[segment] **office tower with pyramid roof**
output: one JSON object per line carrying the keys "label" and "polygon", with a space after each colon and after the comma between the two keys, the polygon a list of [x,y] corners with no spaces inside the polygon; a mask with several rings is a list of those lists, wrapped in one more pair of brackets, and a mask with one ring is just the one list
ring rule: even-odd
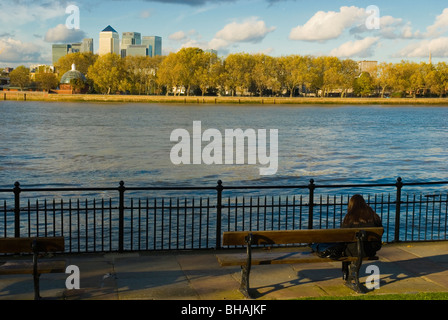
{"label": "office tower with pyramid roof", "polygon": [[120,50],[119,35],[117,31],[109,25],[106,28],[100,32],[99,41],[99,49],[98,53],[99,55],[103,55],[108,53],[112,53],[120,55]]}

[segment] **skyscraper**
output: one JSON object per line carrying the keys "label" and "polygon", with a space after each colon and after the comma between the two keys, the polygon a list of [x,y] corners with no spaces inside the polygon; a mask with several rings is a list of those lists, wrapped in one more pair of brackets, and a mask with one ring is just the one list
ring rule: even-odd
{"label": "skyscraper", "polygon": [[68,53],[76,53],[81,51],[82,43],[72,43],[69,48]]}
{"label": "skyscraper", "polygon": [[126,56],[147,56],[148,54],[148,48],[144,45],[130,45],[126,50]]}
{"label": "skyscraper", "polygon": [[93,39],[91,38],[84,38],[82,42],[80,52],[84,53],[85,52],[89,52],[93,53]]}
{"label": "skyscraper", "polygon": [[55,65],[60,58],[66,55],[69,51],[69,48],[72,46],[69,44],[53,44],[52,47],[52,64]]}
{"label": "skyscraper", "polygon": [[142,43],[140,44],[147,46],[148,50],[148,55],[152,57],[157,56],[161,56],[162,54],[162,38],[158,36],[143,36],[142,39]]}
{"label": "skyscraper", "polygon": [[99,55],[103,55],[109,53],[120,54],[119,41],[119,35],[115,29],[113,29],[109,24],[104,30],[100,32],[99,43],[99,52],[98,50]]}
{"label": "skyscraper", "polygon": [[122,33],[121,50],[121,55],[123,59],[127,54],[127,51],[130,46],[137,45],[141,45],[141,34],[137,32],[124,32]]}
{"label": "skyscraper", "polygon": [[60,58],[68,54],[73,53],[82,52],[80,53],[88,52],[92,52],[93,54],[93,39],[92,39],[87,38],[82,40],[82,43],[57,44],[52,44],[52,64],[55,65]]}

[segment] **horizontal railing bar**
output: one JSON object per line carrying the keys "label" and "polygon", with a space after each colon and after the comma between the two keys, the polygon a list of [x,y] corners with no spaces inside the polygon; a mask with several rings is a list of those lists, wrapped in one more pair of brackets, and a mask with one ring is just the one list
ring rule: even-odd
{"label": "horizontal railing bar", "polygon": [[[31,188],[21,187],[20,188],[21,192],[50,192],[73,191],[119,191],[119,187],[93,187],[81,188],[77,187],[73,188],[72,187],[66,188],[67,187],[53,188],[41,188],[35,187]],[[186,187],[178,186],[176,187],[125,187],[125,191],[182,191],[207,190],[212,191],[216,190],[216,187],[209,186],[201,187]],[[240,186],[222,186],[223,190],[254,189],[305,189],[310,188],[310,185],[242,185]],[[311,186],[316,189],[319,188],[334,188],[377,187],[396,187],[396,183],[367,183],[365,184],[336,184],[328,185],[312,184]],[[437,181],[433,182],[407,182],[401,184],[404,186],[418,186],[429,185],[448,184],[448,181]],[[15,188],[10,188],[8,189],[0,189],[0,192],[13,192]]]}
{"label": "horizontal railing bar", "polygon": [[431,185],[444,184],[448,184],[448,181],[438,181],[434,182],[413,182],[403,183],[403,186],[408,186],[425,185]]}
{"label": "horizontal railing bar", "polygon": [[[37,188],[39,187],[28,188],[24,187],[20,187],[21,192],[69,191],[118,191],[120,187],[106,187],[68,188],[63,187],[59,188]],[[125,187],[125,191],[173,191],[180,190],[184,191],[189,190],[193,191],[196,190],[208,190],[212,191],[216,190],[216,187],[209,186],[201,187],[186,187],[179,186],[175,187]],[[222,186],[223,190],[248,189],[306,189],[310,187],[310,185],[242,185],[240,186]],[[365,184],[335,184],[327,185],[313,184],[312,188],[343,188],[366,187],[396,187],[396,183],[367,183]],[[433,182],[406,182],[401,185],[405,186],[433,185],[444,184],[448,184],[448,181],[437,181]],[[0,192],[13,192],[15,188],[10,188],[8,189],[0,189]]]}

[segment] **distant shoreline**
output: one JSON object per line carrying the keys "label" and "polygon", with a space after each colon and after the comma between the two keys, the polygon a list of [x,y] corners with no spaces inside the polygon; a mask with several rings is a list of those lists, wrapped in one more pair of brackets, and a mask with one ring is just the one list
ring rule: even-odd
{"label": "distant shoreline", "polygon": [[27,101],[82,102],[107,102],[130,103],[162,103],[185,104],[240,104],[293,105],[431,105],[448,106],[448,98],[336,98],[296,97],[292,98],[282,97],[245,97],[183,96],[159,96],[137,95],[113,95],[91,94],[48,94],[40,92],[5,92],[0,91],[0,101]]}

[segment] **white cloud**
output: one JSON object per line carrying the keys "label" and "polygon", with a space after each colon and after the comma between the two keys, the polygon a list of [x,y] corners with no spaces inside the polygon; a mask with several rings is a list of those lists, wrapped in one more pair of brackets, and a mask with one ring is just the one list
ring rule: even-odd
{"label": "white cloud", "polygon": [[274,27],[267,27],[265,22],[256,17],[252,17],[240,22],[232,22],[226,25],[216,33],[213,39],[207,43],[206,47],[216,50],[220,50],[227,53],[229,47],[238,43],[259,43],[270,33],[277,29]]}
{"label": "white cloud", "polygon": [[359,8],[354,6],[348,7],[344,6],[338,11],[327,11],[329,12],[320,11],[314,14],[304,25],[300,25],[292,29],[289,36],[290,40],[317,41],[324,42],[324,41],[338,38],[347,30],[359,40],[360,34],[367,33],[371,36],[378,36],[385,39],[409,39],[422,38],[422,34],[419,31],[413,32],[411,22],[404,22],[402,18],[396,18],[392,16],[380,16],[380,25],[379,29],[369,30],[366,26],[366,22],[369,17],[369,13],[363,8]]}
{"label": "white cloud", "polygon": [[36,62],[40,61],[42,48],[39,46],[32,43],[27,43],[11,38],[5,39],[0,39],[0,61],[4,62],[21,63],[32,62]]}
{"label": "white cloud", "polygon": [[395,18],[391,16],[383,16],[380,20],[380,29],[379,31],[382,37],[388,39],[411,39],[418,38],[422,36],[419,31],[413,32],[412,30],[412,26],[410,22],[405,22],[400,18]]}
{"label": "white cloud", "polygon": [[185,32],[183,31],[178,31],[174,33],[168,36],[170,37],[167,37],[171,40],[177,41],[181,41],[187,39],[187,36]]}
{"label": "white cloud", "polygon": [[361,40],[354,41],[350,41],[343,44],[337,48],[333,49],[329,55],[343,58],[358,57],[363,58],[368,57],[373,55],[373,46],[378,43],[380,37],[368,37]]}
{"label": "white cloud", "polygon": [[438,16],[437,16],[435,21],[433,25],[429,26],[427,29],[427,36],[431,37],[438,36],[447,31],[448,29],[448,8],[445,8],[442,13]]}
{"label": "white cloud", "polygon": [[214,49],[217,50],[223,49],[231,45],[232,44],[228,41],[222,39],[214,38],[209,42],[209,47]]}
{"label": "white cloud", "polygon": [[274,31],[277,27],[267,27],[264,21],[260,20],[256,17],[252,17],[242,22],[243,23],[233,22],[228,24],[222,29],[216,33],[215,38],[223,40],[230,42],[251,42],[255,43],[259,42],[264,39],[267,34]]}
{"label": "white cloud", "polygon": [[188,39],[182,43],[181,48],[196,47],[205,50],[210,48],[207,42],[205,41],[199,41],[195,39]]}
{"label": "white cloud", "polygon": [[[198,47],[204,49],[208,49],[221,50],[221,52],[227,52],[230,46],[240,43],[256,43],[260,42],[265,38],[267,34],[276,30],[276,27],[267,27],[265,22],[256,17],[252,17],[240,22],[232,22],[226,25],[216,33],[212,40],[208,41],[201,40],[202,37],[194,30],[190,30],[189,32],[179,31],[174,33],[169,36],[169,40],[180,41],[182,42],[181,47]],[[197,38],[193,39],[189,36],[194,36]]]}
{"label": "white cloud", "polygon": [[186,32],[181,30],[174,33],[170,35],[169,36],[168,38],[173,41],[182,43],[178,49],[170,48],[168,52],[175,52],[181,49],[181,48],[194,47],[200,48],[204,50],[209,49],[211,48],[209,44],[209,42],[202,40],[202,35],[198,34],[196,30],[193,29]]}
{"label": "white cloud", "polygon": [[41,22],[50,19],[57,17],[64,17],[66,6],[58,1],[53,1],[50,3],[41,3],[41,1],[24,1],[6,0],[2,0],[0,7],[0,20],[3,25],[11,25],[17,26],[26,24],[30,22],[37,21]]}
{"label": "white cloud", "polygon": [[448,57],[448,37],[438,37],[440,38],[422,40],[416,43],[413,43],[407,46],[398,53],[394,56],[398,57],[419,58],[428,58],[430,53],[434,57],[439,57],[441,58]]}
{"label": "white cloud", "polygon": [[62,43],[79,42],[86,37],[85,32],[79,29],[71,29],[67,28],[64,24],[60,24],[54,28],[48,30],[44,38],[45,41],[53,43]]}
{"label": "white cloud", "polygon": [[448,37],[442,35],[448,31],[448,8],[445,8],[441,14],[436,17],[434,23],[426,28],[426,33],[419,33],[420,37],[425,39],[418,42],[414,42],[408,45],[394,55],[395,57],[418,58],[428,58],[430,54],[434,57],[444,58],[448,57]]}
{"label": "white cloud", "polygon": [[346,30],[354,25],[358,25],[364,22],[366,17],[366,12],[364,8],[360,8],[353,6],[350,7],[342,6],[339,12],[331,11],[326,12],[321,11],[316,12],[304,25],[300,25],[292,29],[289,36],[290,40],[319,41],[324,41],[337,38]]}

